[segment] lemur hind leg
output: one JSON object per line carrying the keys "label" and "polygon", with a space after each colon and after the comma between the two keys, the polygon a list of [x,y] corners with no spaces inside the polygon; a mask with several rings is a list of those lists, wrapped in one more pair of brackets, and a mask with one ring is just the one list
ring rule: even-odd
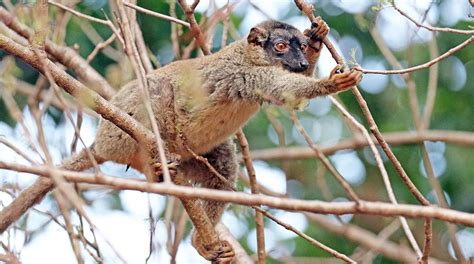
{"label": "lemur hind leg", "polygon": [[[234,186],[236,178],[238,165],[236,160],[235,145],[230,140],[220,145],[219,145],[207,154],[203,155],[214,168],[225,178],[225,182],[217,176],[201,161],[193,159],[186,162],[180,165],[180,169],[183,169],[186,173],[186,177],[202,187],[207,188],[221,190],[231,190],[229,186]],[[226,241],[221,241],[222,243],[213,249],[205,248],[202,244],[198,234],[195,229],[192,235],[192,241],[193,245],[203,257],[216,263],[230,263],[235,254],[230,244]],[[211,201],[202,201],[203,208],[212,224],[213,227],[219,222],[226,207],[226,203]]]}

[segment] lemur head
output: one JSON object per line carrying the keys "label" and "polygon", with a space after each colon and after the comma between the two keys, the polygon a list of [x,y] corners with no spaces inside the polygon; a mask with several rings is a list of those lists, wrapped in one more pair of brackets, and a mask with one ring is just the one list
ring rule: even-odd
{"label": "lemur head", "polygon": [[261,49],[261,54],[265,56],[263,59],[268,65],[278,65],[292,72],[301,72],[307,69],[309,65],[304,53],[307,45],[305,36],[296,28],[288,24],[276,21],[270,20],[261,23],[252,28],[247,38],[249,45],[257,49]]}

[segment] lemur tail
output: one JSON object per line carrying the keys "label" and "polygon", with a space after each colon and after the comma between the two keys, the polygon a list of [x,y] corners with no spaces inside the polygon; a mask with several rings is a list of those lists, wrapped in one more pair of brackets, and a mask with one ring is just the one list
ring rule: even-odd
{"label": "lemur tail", "polygon": [[[30,208],[41,201],[46,195],[46,194],[54,188],[54,182],[48,177],[40,177],[30,186],[22,191],[15,200],[6,207],[0,212],[0,234],[4,232],[9,226],[20,218]],[[69,158],[65,159],[59,167],[61,169],[75,171],[82,171],[91,168],[93,165],[85,149],[84,149],[78,153],[73,155]],[[92,146],[88,149],[94,155],[93,147]],[[104,162],[96,157],[95,157],[98,163]]]}

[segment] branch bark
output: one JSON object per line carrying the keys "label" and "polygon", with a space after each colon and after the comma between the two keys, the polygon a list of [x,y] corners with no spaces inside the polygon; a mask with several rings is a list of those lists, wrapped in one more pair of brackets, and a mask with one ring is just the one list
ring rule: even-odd
{"label": "branch bark", "polygon": [[176,196],[181,198],[196,199],[200,199],[251,206],[258,205],[263,205],[275,208],[292,211],[302,211],[323,214],[333,214],[337,215],[350,214],[373,215],[394,217],[403,216],[410,218],[434,218],[443,221],[464,225],[468,227],[474,227],[474,214],[460,211],[432,206],[426,206],[403,204],[396,205],[389,203],[360,200],[358,204],[354,202],[326,202],[317,200],[305,201],[307,200],[273,197],[260,194],[259,195],[233,192],[202,188],[189,187],[159,183],[151,183],[143,181],[108,176],[100,174],[98,178],[97,174],[74,172],[61,170],[42,165],[38,166],[29,166],[0,161],[0,169],[4,169],[13,170],[19,172],[25,172],[47,177],[52,173],[61,173],[67,181],[94,184],[98,184],[115,189],[120,189],[135,190],[145,192]]}

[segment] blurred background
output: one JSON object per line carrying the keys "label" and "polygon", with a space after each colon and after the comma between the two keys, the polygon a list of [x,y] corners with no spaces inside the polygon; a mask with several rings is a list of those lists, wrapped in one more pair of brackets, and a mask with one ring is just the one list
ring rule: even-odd
{"label": "blurred background", "polygon": [[[392,53],[403,67],[421,64],[430,60],[430,46],[435,45],[437,53],[441,54],[464,41],[468,36],[449,33],[435,33],[418,27],[388,5],[380,5],[382,1],[360,0],[311,1],[316,7],[315,13],[323,18],[331,28],[329,37],[349,65],[357,64],[366,69],[388,70],[393,68],[384,56],[376,39]],[[439,63],[435,102],[428,130],[463,131],[472,143],[432,141],[425,142],[434,171],[451,209],[474,213],[474,106],[474,48],[472,44]],[[91,187],[82,193],[91,217],[101,232],[98,241],[106,264],[120,262],[103,238],[108,240],[129,263],[143,263],[150,253],[150,237],[153,238],[153,252],[148,263],[167,263],[171,260],[166,248],[168,233],[164,218],[168,199],[162,196],[131,191],[118,191]],[[48,214],[60,214],[52,196],[48,197],[0,238],[14,252],[19,253],[22,263],[74,263],[75,259],[67,234]],[[254,161],[258,181],[270,190],[296,198],[343,201],[348,199],[344,191],[314,156],[291,160],[286,158]],[[376,75],[366,74],[359,87],[382,133],[416,131],[410,107],[410,98],[406,80],[399,75]],[[251,27],[266,19],[282,20],[302,30],[311,26],[291,0],[229,1],[233,4],[227,43],[246,35]],[[361,198],[372,201],[389,201],[370,148],[362,148],[338,151],[329,155],[330,160]],[[280,147],[308,146],[294,127],[286,111],[272,106],[265,106],[244,128],[252,151]],[[416,20],[435,26],[468,29],[474,20],[468,16],[474,12],[467,0],[405,0],[396,2],[398,7]],[[330,146],[352,138],[352,130],[327,98],[313,99],[306,109],[298,114],[303,126],[314,141],[321,146]],[[267,219],[265,223],[266,248],[270,263],[311,263],[331,256]],[[369,263],[399,263],[395,260],[366,249],[357,242],[330,231],[302,214],[270,209],[276,216],[325,244],[347,255],[359,254]],[[38,131],[27,104],[28,97],[15,87],[35,85],[38,75],[36,70],[0,50],[0,89],[10,89],[34,140]],[[138,13],[137,18],[150,54],[155,55],[154,67],[167,64],[177,59],[171,42],[171,22]],[[98,43],[110,37],[112,33],[108,27],[73,16],[68,21],[64,36],[52,35],[52,40],[63,38],[66,45],[73,47],[86,59]],[[56,164],[70,155],[73,129],[61,110],[49,106],[42,118],[48,146]],[[132,67],[118,44],[114,43],[94,58],[90,64],[117,89],[134,78]],[[425,173],[420,145],[409,143],[392,145],[392,149],[414,183],[431,202],[438,203]],[[250,254],[256,254],[254,211],[246,207],[231,204],[222,221]],[[376,235],[387,227],[395,225],[389,240],[406,247],[410,246],[395,218],[343,215],[343,222],[361,227]],[[29,144],[21,127],[0,98],[0,136],[26,152],[35,160],[40,160]],[[0,170],[0,203],[6,206],[17,191],[29,185],[37,177],[29,174]],[[451,262],[456,261],[445,223],[434,221],[432,257]],[[109,0],[87,0],[83,1],[61,1],[81,12],[98,18],[113,17]],[[383,158],[399,203],[417,204],[387,159]],[[188,233],[192,226],[188,222],[185,236],[177,254],[177,263],[206,263],[191,246]],[[426,105],[430,72],[426,69],[411,74],[420,109]],[[474,229],[458,226],[456,235],[466,258],[474,257]],[[197,21],[209,19],[215,11],[226,6],[227,0],[202,0],[196,9]],[[84,114],[81,135],[87,145],[92,143],[98,121],[97,117]],[[105,174],[142,179],[140,174],[121,165],[107,163],[101,166]],[[346,92],[339,95],[340,100],[359,121],[367,125],[353,94]],[[170,1],[138,1],[137,5],[164,14],[170,14]],[[25,25],[33,24],[27,10],[35,1],[10,1],[17,6],[17,16]],[[335,63],[325,48],[318,64],[317,76],[327,76]],[[29,163],[4,145],[0,143],[0,160],[24,164]],[[212,52],[218,51],[222,45],[223,24],[218,22],[212,32]],[[408,220],[418,244],[423,245],[423,220]],[[183,50],[194,38],[184,29],[177,28],[184,31],[178,39]],[[57,8],[50,6],[50,22],[54,31],[55,19],[60,13]],[[180,19],[187,20],[178,4],[175,11]],[[156,222],[154,233],[150,235],[150,215]],[[80,218],[73,212],[73,224],[80,226]],[[86,263],[96,263],[88,254],[83,253]],[[9,85],[11,77],[20,80],[21,84]],[[245,184],[239,182],[239,189],[249,192]],[[200,51],[192,50],[190,57],[200,56]],[[85,234],[90,237],[87,224],[83,223]]]}

